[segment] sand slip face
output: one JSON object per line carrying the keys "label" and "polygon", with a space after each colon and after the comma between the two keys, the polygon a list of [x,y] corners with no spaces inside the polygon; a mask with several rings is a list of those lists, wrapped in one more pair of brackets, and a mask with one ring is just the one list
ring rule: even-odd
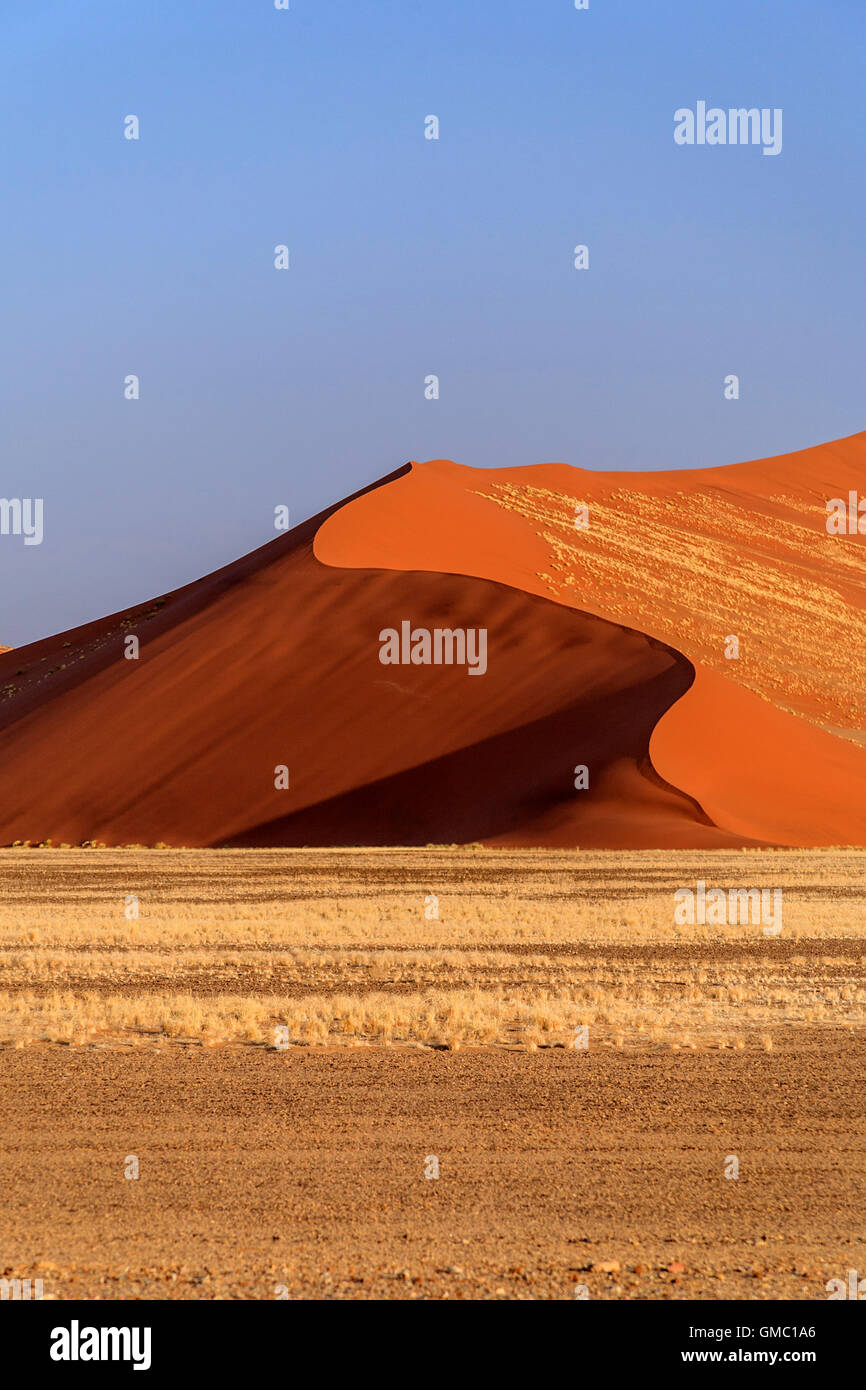
{"label": "sand slip face", "polygon": [[[715,824],[745,839],[795,845],[866,842],[866,548],[866,536],[827,534],[827,501],[866,486],[866,435],[777,458],[713,469],[650,474],[594,473],[557,464],[479,471],[441,460],[418,466],[389,485],[334,512],[316,534],[315,553],[327,565],[446,572],[487,577],[644,632],[685,656],[695,666],[695,682],[657,724],[650,743],[652,765],[661,778],[691,795]],[[726,657],[732,635],[738,638],[739,658]]]}

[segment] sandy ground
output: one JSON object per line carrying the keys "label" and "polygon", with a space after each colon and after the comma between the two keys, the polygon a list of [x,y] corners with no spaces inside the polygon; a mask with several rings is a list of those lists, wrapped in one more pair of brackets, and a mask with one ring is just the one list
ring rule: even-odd
{"label": "sandy ground", "polygon": [[[3,1259],[7,1273],[43,1278],[45,1293],[68,1298],[273,1298],[279,1296],[329,1298],[573,1298],[583,1284],[591,1298],[824,1299],[826,1280],[866,1266],[866,1128],[856,1080],[866,1061],[863,1043],[821,1033],[760,1060],[736,1054],[618,1055],[315,1050],[285,1053],[179,1048],[136,1056],[43,1048],[5,1054],[0,1089],[4,1138],[0,1167],[4,1212]],[[729,1154],[739,1156],[740,1178],[723,1177]],[[123,1177],[128,1155],[139,1157],[139,1179]],[[425,1179],[425,1161],[438,1157],[440,1178]]]}
{"label": "sandy ground", "polygon": [[[863,853],[574,854],[441,851],[4,852],[0,909],[0,1277],[42,1279],[47,1298],[403,1298],[826,1299],[826,1281],[866,1269],[866,1120],[862,1103],[866,999],[862,945]],[[700,930],[672,923],[672,892],[700,873],[715,883],[779,884],[785,893],[785,930],[771,939],[752,926]],[[588,1051],[572,1047],[575,1020],[588,1024]],[[276,1050],[274,1026],[288,1019],[288,1049]],[[423,915],[430,891],[438,895],[439,920]],[[138,919],[124,917],[130,891],[141,906]]]}

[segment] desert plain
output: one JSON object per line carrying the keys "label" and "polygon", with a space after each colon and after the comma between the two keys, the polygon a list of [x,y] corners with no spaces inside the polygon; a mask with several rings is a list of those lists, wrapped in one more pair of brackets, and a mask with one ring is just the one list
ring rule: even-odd
{"label": "desert plain", "polygon": [[[0,851],[0,1179],[4,1214],[0,1277],[40,1279],[46,1299],[827,1299],[827,1282],[866,1268],[866,1123],[863,1100],[866,975],[862,953],[866,852],[857,849],[603,851],[424,847],[408,849],[9,849]],[[705,926],[675,922],[674,892],[697,882],[782,890],[785,918],[777,936],[755,925]]]}

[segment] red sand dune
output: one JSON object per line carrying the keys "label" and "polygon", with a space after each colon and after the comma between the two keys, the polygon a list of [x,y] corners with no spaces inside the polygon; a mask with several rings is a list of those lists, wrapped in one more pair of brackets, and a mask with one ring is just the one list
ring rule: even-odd
{"label": "red sand dune", "polygon": [[[512,470],[471,470],[443,461],[402,470],[232,565],[159,600],[0,656],[0,840],[187,844],[400,844],[475,841],[522,845],[638,847],[866,843],[866,752],[850,641],[813,671],[808,664],[816,611],[832,638],[863,620],[864,556],[860,539],[825,536],[823,502],[863,476],[864,435],[782,460],[688,473],[595,474],[555,464]],[[383,666],[378,633],[406,619],[416,627],[487,628],[489,659],[483,678],[449,666]],[[719,653],[726,633],[740,632],[744,651],[734,674]],[[590,505],[590,531],[574,532],[574,505]],[[133,632],[142,642],[139,661],[124,660],[124,638]],[[590,767],[590,789],[574,790],[573,768]],[[290,787],[277,791],[273,773],[281,763],[289,767]],[[732,536],[744,563],[731,567]]]}
{"label": "red sand dune", "polygon": [[[555,463],[517,469],[473,470],[442,459],[419,466],[393,483],[334,512],[317,534],[314,553],[326,564],[405,570],[417,568],[487,577],[636,628],[684,653],[697,673],[689,692],[660,720],[649,746],[658,775],[690,794],[717,825],[746,839],[793,845],[866,844],[866,537],[827,535],[826,500],[866,487],[866,433],[851,438],[786,456],[720,468],[643,474],[595,473]],[[732,634],[740,638],[740,659],[725,658],[725,638]],[[589,529],[574,529],[575,508],[587,505]]]}
{"label": "red sand dune", "polygon": [[[0,705],[0,839],[69,842],[208,844],[374,844],[485,840],[506,843],[595,844],[728,843],[687,796],[665,785],[649,766],[648,745],[653,726],[693,679],[689,662],[645,636],[492,582],[441,575],[400,575],[322,567],[311,552],[319,517],[227,569],[130,615],[123,614],[16,652],[15,663],[26,673],[13,682],[7,660],[0,662],[0,687],[15,686]],[[455,667],[388,667],[379,663],[379,631],[408,617],[420,626],[487,626],[497,662],[482,678]],[[572,767],[585,761],[595,768],[591,792],[575,797]],[[139,661],[123,659],[124,637],[132,631],[142,638]],[[290,789],[275,790],[274,769],[289,766]]]}

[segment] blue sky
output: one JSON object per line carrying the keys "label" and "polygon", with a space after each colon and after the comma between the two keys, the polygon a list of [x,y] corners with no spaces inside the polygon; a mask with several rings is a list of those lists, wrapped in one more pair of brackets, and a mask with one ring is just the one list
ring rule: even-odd
{"label": "blue sky", "polygon": [[[0,62],[3,305],[0,344],[1,497],[44,497],[46,537],[40,547],[0,535],[0,641],[19,645],[184,583],[272,538],[273,506],[288,503],[295,522],[410,459],[443,456],[481,467],[557,460],[597,469],[707,466],[801,448],[864,429],[864,192],[862,68],[866,23],[862,1],[732,0],[723,5],[596,0],[582,13],[568,0],[291,0],[290,12],[274,11],[273,0],[5,1]],[[750,147],[677,147],[673,111],[696,103],[783,108],[783,151],[777,158]],[[124,401],[123,379],[138,374],[142,399]],[[290,246],[291,270],[273,269],[276,244]],[[140,117],[140,141],[123,139],[125,115]],[[589,270],[572,268],[576,243],[590,246]],[[740,400],[724,400],[723,378],[740,376]],[[440,140],[424,140],[426,115],[439,116]],[[439,375],[440,399],[425,400],[424,378]]]}

